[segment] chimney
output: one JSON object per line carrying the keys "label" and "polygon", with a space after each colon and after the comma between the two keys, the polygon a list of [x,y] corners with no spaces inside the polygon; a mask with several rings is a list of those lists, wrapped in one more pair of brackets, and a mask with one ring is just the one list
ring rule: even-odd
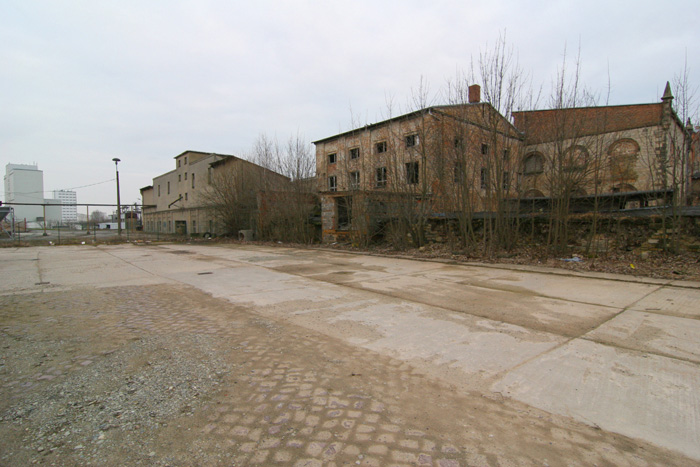
{"label": "chimney", "polygon": [[477,83],[468,87],[468,95],[469,103],[479,103],[480,101],[480,87]]}

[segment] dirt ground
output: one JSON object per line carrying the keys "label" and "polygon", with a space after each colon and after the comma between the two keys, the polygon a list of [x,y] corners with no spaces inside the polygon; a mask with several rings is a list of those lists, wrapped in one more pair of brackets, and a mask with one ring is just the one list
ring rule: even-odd
{"label": "dirt ground", "polygon": [[494,256],[488,256],[475,253],[468,254],[452,251],[446,244],[429,244],[424,247],[399,251],[388,247],[372,246],[366,249],[359,249],[346,244],[338,244],[328,246],[335,249],[365,252],[390,256],[400,256],[412,258],[440,259],[466,263],[471,262],[494,264],[508,264],[529,265],[584,272],[596,272],[620,274],[638,277],[648,277],[662,279],[700,281],[700,253],[688,252],[677,254],[660,251],[650,251],[642,253],[635,251],[615,251],[589,258],[582,255],[573,255],[565,257],[555,257],[542,248],[522,248]]}
{"label": "dirt ground", "polygon": [[164,284],[151,286],[55,289],[0,295],[0,465],[164,465],[175,466],[242,465],[430,465],[444,467],[474,465],[688,465],[695,463],[680,454],[551,414],[499,396],[463,391],[419,372],[407,364],[285,322],[262,317],[188,286]]}

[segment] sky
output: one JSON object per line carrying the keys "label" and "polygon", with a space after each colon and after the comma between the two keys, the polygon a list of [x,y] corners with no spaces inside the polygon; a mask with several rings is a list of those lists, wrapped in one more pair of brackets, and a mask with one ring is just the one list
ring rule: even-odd
{"label": "sky", "polygon": [[546,95],[565,58],[570,65],[579,56],[581,82],[605,103],[626,104],[657,102],[666,83],[687,68],[692,88],[700,82],[700,16],[697,1],[535,1],[495,0],[487,1],[356,1],[92,0],[0,0],[0,165],[4,176],[6,164],[37,164],[44,175],[44,190],[75,189],[79,203],[116,203],[115,157],[120,159],[119,168],[122,204],[140,202],[140,188],[152,184],[152,178],[175,168],[174,157],[187,150],[247,156],[260,134],[285,140],[296,133],[312,142],[350,129],[352,120],[369,124],[386,118],[389,101],[400,111],[423,82],[428,90],[431,104],[444,104],[444,85],[503,37],[531,82]]}

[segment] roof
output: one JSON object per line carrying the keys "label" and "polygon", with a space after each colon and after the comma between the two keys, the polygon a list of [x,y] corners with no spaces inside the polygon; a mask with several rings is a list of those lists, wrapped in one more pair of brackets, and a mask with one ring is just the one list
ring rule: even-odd
{"label": "roof", "polygon": [[153,186],[151,185],[143,187],[138,191],[142,192],[150,189],[153,189]]}
{"label": "roof", "polygon": [[[409,120],[424,115],[430,115],[437,114],[457,118],[448,111],[462,108],[466,108],[472,111],[490,109],[495,112],[497,112],[488,102],[483,102],[468,103],[452,105],[437,105],[424,108],[375,123],[370,124],[341,133],[314,141],[313,144],[318,144],[342,137],[355,135],[360,132],[376,129],[396,121]],[[509,126],[514,133],[517,131],[513,125],[501,116],[505,125]],[[476,120],[468,122],[479,124]],[[468,118],[473,114],[469,113]]]}
{"label": "roof", "polygon": [[559,109],[513,112],[515,126],[526,134],[526,144],[535,144],[564,139],[568,139],[659,125],[662,120],[664,102],[659,103]]}
{"label": "roof", "polygon": [[224,154],[220,154],[211,152],[205,152],[199,151],[187,150],[174,157],[174,159],[176,159],[187,154],[196,154],[206,156],[212,155],[210,156],[231,157],[235,157],[233,156]]}

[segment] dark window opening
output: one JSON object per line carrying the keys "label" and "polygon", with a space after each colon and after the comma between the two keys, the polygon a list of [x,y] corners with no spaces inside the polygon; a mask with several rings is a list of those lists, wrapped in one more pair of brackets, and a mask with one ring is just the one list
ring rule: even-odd
{"label": "dark window opening", "polygon": [[337,159],[337,154],[335,153],[330,153],[332,154],[328,154],[328,162],[329,164],[333,164],[336,163]]}
{"label": "dark window opening", "polygon": [[352,212],[352,197],[340,197],[336,198],[337,216],[337,230],[349,230],[351,226]]}
{"label": "dark window opening", "polygon": [[410,162],[405,164],[406,168],[406,179],[408,184],[419,184],[419,162]]}
{"label": "dark window opening", "polygon": [[352,148],[349,150],[350,158],[352,159],[356,159],[360,157],[360,149],[358,148]]}
{"label": "dark window opening", "polygon": [[191,179],[192,187],[194,190],[195,186],[195,174],[193,173]]}
{"label": "dark window opening", "polygon": [[376,153],[379,154],[383,153],[387,151],[387,145],[386,141],[384,141],[376,143],[375,148],[376,146]]}
{"label": "dark window opening", "polygon": [[419,143],[419,136],[416,134],[412,134],[405,137],[405,144],[407,148],[414,147],[418,145]]}
{"label": "dark window opening", "polygon": [[480,175],[480,185],[481,189],[486,190],[488,187],[489,177],[489,173],[488,168],[481,168]]}
{"label": "dark window opening", "polygon": [[508,191],[510,187],[510,175],[508,171],[504,171],[503,173],[502,184],[503,190]]}
{"label": "dark window opening", "polygon": [[484,155],[488,155],[489,153],[489,145],[484,143],[484,144],[481,145],[481,154]]}
{"label": "dark window opening", "polygon": [[330,176],[328,180],[329,180],[329,191],[337,191],[337,177],[335,176]]}

